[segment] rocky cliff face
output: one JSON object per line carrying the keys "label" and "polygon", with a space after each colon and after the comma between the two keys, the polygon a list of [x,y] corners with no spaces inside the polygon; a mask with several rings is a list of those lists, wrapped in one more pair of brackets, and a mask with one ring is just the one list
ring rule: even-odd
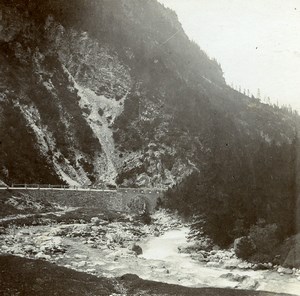
{"label": "rocky cliff face", "polygon": [[229,88],[225,83],[220,66],[208,58],[204,52],[185,35],[175,13],[154,1],[123,0],[119,1],[91,1],[77,0],[70,3],[64,0],[48,1],[29,1],[10,0],[0,4],[0,57],[1,61],[0,102],[0,179],[7,183],[31,183],[114,184],[130,186],[160,187],[175,184],[193,171],[198,170],[209,160],[213,152],[225,150],[228,155],[251,155],[260,143],[292,143],[296,133],[298,118],[293,114],[260,103]]}

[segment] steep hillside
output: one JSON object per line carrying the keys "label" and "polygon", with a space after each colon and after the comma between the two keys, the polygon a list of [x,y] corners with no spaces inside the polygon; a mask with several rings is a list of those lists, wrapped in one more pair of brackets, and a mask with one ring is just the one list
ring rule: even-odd
{"label": "steep hillside", "polygon": [[0,179],[7,183],[50,183],[93,184],[154,187],[168,186],[176,184],[195,171],[200,171],[218,155],[216,162],[230,164],[232,159],[245,158],[246,165],[251,167],[259,149],[272,150],[270,145],[278,146],[295,144],[298,116],[260,103],[231,89],[225,83],[220,66],[216,61],[210,60],[204,52],[186,36],[175,13],[153,0],[142,1],[136,0],[76,0],[72,1],[60,0],[27,1],[21,0],[8,0],[0,2],[0,45],[1,49],[0,116]]}

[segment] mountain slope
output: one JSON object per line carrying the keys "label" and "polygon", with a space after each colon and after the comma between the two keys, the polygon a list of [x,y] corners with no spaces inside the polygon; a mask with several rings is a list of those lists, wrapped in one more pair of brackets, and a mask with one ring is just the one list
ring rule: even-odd
{"label": "mountain slope", "polygon": [[225,156],[218,161],[245,158],[250,168],[261,145],[291,145],[296,137],[299,121],[296,115],[260,103],[231,89],[225,83],[220,66],[216,61],[210,60],[204,52],[185,35],[175,13],[155,1],[121,0],[84,1],[80,0],[69,2],[64,0],[34,1],[9,0],[1,3],[0,60],[2,77],[0,88],[1,127],[0,178],[7,183],[49,183],[92,184],[157,187],[175,185],[194,171],[200,171],[218,154]]}

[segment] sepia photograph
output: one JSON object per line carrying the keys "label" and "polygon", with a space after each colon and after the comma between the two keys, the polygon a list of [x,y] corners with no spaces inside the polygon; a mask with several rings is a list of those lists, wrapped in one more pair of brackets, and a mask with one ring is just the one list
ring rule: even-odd
{"label": "sepia photograph", "polygon": [[300,296],[300,0],[0,0],[0,296],[212,296]]}

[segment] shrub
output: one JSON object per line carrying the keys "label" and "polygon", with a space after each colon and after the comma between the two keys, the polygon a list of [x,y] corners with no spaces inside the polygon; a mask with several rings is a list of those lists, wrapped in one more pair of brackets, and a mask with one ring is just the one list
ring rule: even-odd
{"label": "shrub", "polygon": [[148,210],[146,208],[146,211],[145,209],[141,215],[141,219],[142,223],[147,224],[145,225],[150,225],[152,220],[150,214]]}
{"label": "shrub", "polygon": [[148,209],[148,203],[144,196],[140,195],[137,195],[132,197],[127,204],[128,209],[132,212],[140,214],[144,212],[144,211]]}
{"label": "shrub", "polygon": [[271,253],[274,249],[279,243],[278,232],[278,228],[276,224],[264,224],[266,223],[262,220],[255,225],[250,228],[249,236],[256,246],[257,252],[267,254]]}
{"label": "shrub", "polygon": [[255,245],[251,239],[250,237],[245,236],[243,237],[237,238],[234,242],[234,249],[236,256],[244,260],[249,258],[255,251]]}
{"label": "shrub", "polygon": [[164,203],[162,199],[160,198],[162,197],[158,197],[157,201],[156,202],[155,210],[158,210],[164,206]]}

